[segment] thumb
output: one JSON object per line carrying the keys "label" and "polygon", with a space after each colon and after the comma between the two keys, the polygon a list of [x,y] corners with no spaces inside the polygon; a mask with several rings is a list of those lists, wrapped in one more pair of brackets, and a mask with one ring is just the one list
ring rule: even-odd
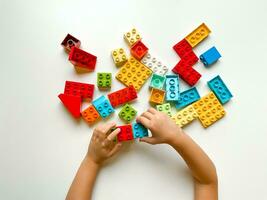
{"label": "thumb", "polygon": [[142,142],[144,142],[150,144],[152,144],[153,145],[158,143],[156,138],[152,137],[143,137],[142,139],[141,137],[139,141]]}

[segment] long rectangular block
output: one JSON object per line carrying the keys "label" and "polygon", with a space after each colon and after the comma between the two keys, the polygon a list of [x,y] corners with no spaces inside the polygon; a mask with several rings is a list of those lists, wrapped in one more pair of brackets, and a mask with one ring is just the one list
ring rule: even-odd
{"label": "long rectangular block", "polygon": [[166,75],[166,101],[178,101],[179,99],[179,76],[175,75]]}
{"label": "long rectangular block", "polygon": [[208,36],[211,31],[210,30],[206,25],[207,24],[203,23],[199,26],[188,35],[185,38],[192,47],[194,47],[202,41]]}
{"label": "long rectangular block", "polygon": [[186,107],[175,114],[172,118],[178,126],[182,128],[184,126],[188,124],[198,117],[198,115],[196,111],[193,106],[194,105],[190,105]]}
{"label": "long rectangular block", "polygon": [[198,82],[201,77],[201,74],[195,70],[195,69],[191,67],[187,67],[179,66],[179,62],[172,70],[174,73],[179,74],[179,77],[182,78],[185,82],[191,86],[193,86]]}
{"label": "long rectangular block", "polygon": [[66,81],[65,84],[64,94],[75,96],[78,96],[82,98],[83,99],[91,100],[93,99],[94,89],[94,85],[92,84],[83,83],[79,82],[70,81]]}
{"label": "long rectangular block", "polygon": [[200,59],[203,63],[205,66],[209,66],[215,63],[221,56],[217,49],[215,49],[217,48],[213,46],[213,47],[207,50],[207,51],[200,55]]}
{"label": "long rectangular block", "polygon": [[187,106],[188,105],[189,105],[194,102],[200,99],[200,96],[196,88],[194,87],[189,89],[185,91],[184,90],[181,94],[180,92],[180,97],[178,101],[178,102],[175,103],[176,108],[179,109]]}
{"label": "long rectangular block", "polygon": [[167,73],[168,69],[169,68],[165,65],[155,57],[153,56],[149,53],[147,53],[143,58],[141,61],[141,63],[142,63],[146,66],[153,71],[153,73],[163,76]]}
{"label": "long rectangular block", "polygon": [[93,105],[96,109],[102,118],[105,118],[112,114],[114,111],[114,110],[109,101],[105,96],[100,96],[100,97],[92,102]]}

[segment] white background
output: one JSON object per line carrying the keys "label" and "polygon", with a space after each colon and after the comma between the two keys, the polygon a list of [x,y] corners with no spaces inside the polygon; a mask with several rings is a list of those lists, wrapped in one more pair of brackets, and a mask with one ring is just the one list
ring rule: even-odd
{"label": "white background", "polygon": [[[95,83],[97,71],[109,71],[113,73],[113,91],[123,87],[115,78],[116,68],[111,59],[110,51],[115,48],[127,47],[122,35],[134,26],[139,30],[146,45],[150,48],[150,52],[159,57],[170,69],[180,60],[171,47],[204,21],[212,31],[208,39],[194,49],[198,56],[214,44],[222,54],[222,59],[211,68],[206,70],[200,62],[195,67],[203,76],[197,87],[202,96],[209,92],[206,82],[219,73],[235,96],[225,107],[227,114],[222,120],[205,130],[197,120],[184,130],[197,141],[213,160],[217,168],[219,180],[219,198],[226,200],[239,199],[245,200],[258,199],[266,199],[267,159],[267,130],[266,126],[267,100],[266,81],[267,69],[267,28],[266,24],[267,14],[267,2],[263,0],[229,0],[219,1],[209,0],[195,1],[177,0],[155,1],[134,0],[104,1],[100,0],[90,1],[73,1],[0,0],[0,35],[2,39],[0,53],[1,62],[0,73],[0,87],[1,91],[0,112],[0,198],[7,200],[23,199],[27,200],[36,199],[41,200],[64,199],[70,184],[87,150],[92,130],[83,120],[75,122],[56,96],[64,90],[65,80]],[[192,179],[186,166],[179,156],[170,147],[163,145],[151,146],[137,142],[125,147],[119,156],[107,163],[99,175],[94,192],[94,199],[153,199],[157,200],[168,199],[193,199]],[[67,33],[71,33],[81,40],[83,49],[98,56],[96,72],[80,75],[75,72],[60,44]],[[148,82],[139,93],[139,98],[133,105],[140,114],[148,108]],[[116,109],[116,114],[110,119],[122,123],[117,116],[119,109]],[[101,93],[96,88],[95,98]],[[187,89],[186,85],[182,83],[182,90]]]}

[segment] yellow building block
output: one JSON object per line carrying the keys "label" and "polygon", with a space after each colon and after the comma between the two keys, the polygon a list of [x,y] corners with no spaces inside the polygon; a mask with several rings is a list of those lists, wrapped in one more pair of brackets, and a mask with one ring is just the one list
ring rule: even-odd
{"label": "yellow building block", "polygon": [[178,126],[182,128],[184,126],[188,124],[198,117],[198,115],[196,111],[192,105],[190,105],[186,107],[175,114],[172,118]]}
{"label": "yellow building block", "polygon": [[166,91],[162,90],[156,88],[152,88],[150,98],[149,100],[151,103],[162,104],[164,100],[165,96],[165,92]]}
{"label": "yellow building block", "polygon": [[199,100],[193,104],[193,106],[196,111],[198,115],[198,117],[203,126],[203,127],[207,128],[208,127],[220,119],[225,115],[225,111],[223,107],[213,92],[210,92],[210,93],[203,97]]}
{"label": "yellow building block", "polygon": [[127,57],[125,52],[123,48],[121,48],[113,50],[111,54],[112,54],[112,57],[116,66],[119,67],[120,67],[126,63],[127,61]]}
{"label": "yellow building block", "polygon": [[152,72],[150,69],[131,56],[125,64],[121,67],[116,76],[117,79],[125,85],[128,86],[133,85],[134,87],[137,91],[143,86],[147,79],[151,76]]}
{"label": "yellow building block", "polygon": [[139,40],[141,40],[141,37],[137,30],[134,28],[132,30],[124,34],[124,37],[129,46],[131,46],[137,42]]}
{"label": "yellow building block", "polygon": [[193,47],[194,47],[207,37],[211,31],[210,30],[206,25],[207,24],[203,23],[199,26],[193,31],[188,35],[185,38],[189,44]]}

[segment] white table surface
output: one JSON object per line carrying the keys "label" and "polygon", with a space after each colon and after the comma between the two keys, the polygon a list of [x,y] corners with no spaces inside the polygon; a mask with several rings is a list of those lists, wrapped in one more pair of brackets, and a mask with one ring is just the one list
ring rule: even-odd
{"label": "white table surface", "polygon": [[[50,200],[64,199],[65,195],[80,163],[86,153],[92,130],[83,120],[75,122],[56,96],[64,90],[65,80],[95,83],[97,71],[108,71],[113,73],[113,91],[123,87],[115,78],[117,69],[111,60],[110,51],[116,47],[128,47],[123,39],[123,33],[135,27],[139,30],[151,52],[163,61],[170,69],[180,60],[171,47],[204,21],[213,31],[207,39],[194,49],[198,56],[214,44],[222,54],[222,59],[211,68],[206,70],[200,62],[195,67],[203,76],[197,87],[202,96],[209,92],[206,82],[219,73],[235,97],[224,106],[228,115],[208,129],[204,129],[197,120],[184,129],[211,157],[217,168],[219,180],[219,197],[225,200],[239,199],[246,200],[266,198],[267,161],[267,130],[266,126],[267,100],[266,84],[267,68],[267,28],[266,24],[267,14],[267,2],[263,0],[247,1],[233,0],[217,1],[212,0],[192,1],[181,0],[153,1],[135,0],[121,1],[72,1],[0,0],[0,35],[2,39],[0,78],[1,99],[0,108],[0,197],[5,200],[26,199]],[[151,146],[142,143],[135,143],[125,147],[118,157],[107,163],[99,175],[94,192],[94,199],[156,199],[193,199],[192,179],[186,165],[172,149],[165,145]],[[74,70],[60,44],[68,32],[81,39],[83,49],[98,56],[96,72],[78,75]],[[139,93],[140,98],[133,104],[139,114],[148,108],[148,81]],[[110,119],[120,122],[117,114],[120,109],[116,109],[116,114]],[[101,94],[96,88],[95,97]],[[189,88],[183,83],[182,90]]]}

